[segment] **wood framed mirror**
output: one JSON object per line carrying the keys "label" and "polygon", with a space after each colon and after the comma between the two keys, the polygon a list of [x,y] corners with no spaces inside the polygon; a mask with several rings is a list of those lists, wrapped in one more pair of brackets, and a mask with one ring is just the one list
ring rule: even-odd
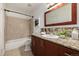
{"label": "wood framed mirror", "polygon": [[52,8],[44,13],[44,22],[45,26],[55,26],[64,25],[68,25],[77,24],[77,4],[75,3],[61,3],[57,5],[52,7]]}

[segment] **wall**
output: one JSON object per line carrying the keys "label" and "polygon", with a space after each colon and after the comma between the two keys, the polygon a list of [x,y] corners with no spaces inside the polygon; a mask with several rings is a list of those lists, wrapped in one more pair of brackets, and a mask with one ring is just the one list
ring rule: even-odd
{"label": "wall", "polygon": [[3,8],[4,10],[4,6],[1,2],[0,5],[0,55],[4,55],[4,23],[5,21],[4,16],[4,12]]}
{"label": "wall", "polygon": [[[6,15],[6,24],[5,22],[6,26],[5,30],[6,28],[5,32],[6,42],[8,40],[19,39],[17,38],[22,38],[26,37],[30,35],[30,30],[29,25],[30,27],[28,18],[23,18],[23,15],[20,15],[20,17],[15,14],[12,16],[12,14],[9,15]],[[15,17],[16,16],[18,17]]]}
{"label": "wall", "polygon": [[46,4],[42,3],[41,3],[39,7],[33,12],[33,15],[34,17],[33,21],[34,23],[35,19],[39,19],[39,24],[36,28],[34,24],[33,28],[34,26],[34,32],[40,32],[40,28],[44,27],[44,13],[46,10],[46,6],[47,8]]}
{"label": "wall", "polygon": [[[40,23],[38,27],[35,27],[34,25],[34,32],[40,32],[40,28],[44,27],[44,13],[47,9],[45,8],[47,8],[47,4],[43,3],[35,10],[34,14],[33,12],[34,18],[41,18],[40,19],[39,23],[40,21]],[[77,24],[75,25],[68,25],[56,26],[47,26],[50,27],[68,27],[79,26],[79,4],[77,4]],[[36,19],[34,19],[34,20],[35,20]]]}

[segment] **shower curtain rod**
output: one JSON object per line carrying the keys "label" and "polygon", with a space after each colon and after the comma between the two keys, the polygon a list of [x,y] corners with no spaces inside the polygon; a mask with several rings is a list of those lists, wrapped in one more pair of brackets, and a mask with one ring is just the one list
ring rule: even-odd
{"label": "shower curtain rod", "polygon": [[5,9],[4,10],[4,11],[16,13],[20,14],[31,17],[33,18],[33,16],[25,14],[18,12]]}

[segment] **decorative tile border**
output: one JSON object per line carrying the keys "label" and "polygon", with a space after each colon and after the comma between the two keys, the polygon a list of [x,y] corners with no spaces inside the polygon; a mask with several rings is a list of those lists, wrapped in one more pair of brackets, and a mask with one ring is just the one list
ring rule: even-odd
{"label": "decorative tile border", "polygon": [[64,30],[67,31],[68,35],[71,36],[71,33],[73,30],[74,29],[78,30],[78,34],[79,32],[79,27],[59,27],[55,28],[41,28],[41,32],[52,33],[56,34],[56,33],[64,31]]}

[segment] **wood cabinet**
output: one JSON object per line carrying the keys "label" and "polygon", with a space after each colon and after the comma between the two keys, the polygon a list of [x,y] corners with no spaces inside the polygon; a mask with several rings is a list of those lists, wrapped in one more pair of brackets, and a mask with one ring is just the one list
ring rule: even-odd
{"label": "wood cabinet", "polygon": [[78,56],[79,55],[79,51],[69,48],[59,44],[46,40],[40,38],[32,35],[32,42],[31,46],[33,54],[36,56]]}

